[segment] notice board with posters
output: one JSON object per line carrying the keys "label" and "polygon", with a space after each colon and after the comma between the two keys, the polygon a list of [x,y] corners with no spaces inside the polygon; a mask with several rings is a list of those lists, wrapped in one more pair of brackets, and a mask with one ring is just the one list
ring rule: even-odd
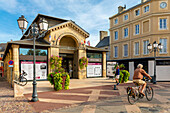
{"label": "notice board with posters", "polygon": [[[36,62],[36,79],[39,80],[43,79],[47,79],[47,62]],[[23,69],[27,74],[25,77],[27,80],[33,80],[33,62],[31,61],[21,61],[21,74]]]}
{"label": "notice board with posters", "polygon": [[114,69],[114,68],[116,64],[116,62],[107,62],[107,75],[108,77],[112,77],[116,75],[112,73],[117,70]]}
{"label": "notice board with posters", "polygon": [[88,63],[87,70],[87,77],[98,77],[102,76],[102,63]]}

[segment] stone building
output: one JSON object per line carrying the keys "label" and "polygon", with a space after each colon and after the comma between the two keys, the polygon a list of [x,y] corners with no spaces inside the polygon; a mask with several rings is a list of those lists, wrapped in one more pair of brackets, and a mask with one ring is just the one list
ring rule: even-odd
{"label": "stone building", "polygon": [[[90,37],[88,32],[87,32],[74,22],[74,21],[62,19],[45,15],[39,14],[37,16],[32,23],[38,23],[40,19],[41,18],[45,18],[48,22],[48,30],[43,33],[45,33],[44,37],[43,35],[36,37],[36,78],[40,80],[46,80],[47,78],[47,74],[51,72],[50,62],[48,60],[52,55],[55,56],[59,56],[63,58],[63,63],[62,65],[64,69],[68,72],[69,72],[71,78],[75,78],[82,79],[89,77],[106,76],[106,50],[88,46],[85,45],[86,38]],[[17,41],[8,42],[7,45],[3,59],[4,61],[4,70],[6,70],[6,72],[4,73],[7,78],[8,82],[11,83],[11,72],[8,66],[8,62],[9,60],[13,60],[14,61],[14,65],[12,75],[13,78],[21,73],[22,69],[28,73],[27,79],[32,81],[33,77],[33,70],[33,39],[31,35],[27,37],[24,36],[29,34],[28,33],[30,28],[31,30],[31,25],[30,25],[23,36],[22,35],[21,40]],[[81,70],[79,67],[79,60],[81,57],[85,57],[89,59],[89,65],[85,68]],[[94,74],[94,71],[96,71],[97,75]],[[96,64],[99,67],[95,68]],[[87,69],[91,69],[90,71]]]}
{"label": "stone building", "polygon": [[110,22],[110,45],[111,55],[110,57],[112,61],[116,61],[119,63],[123,63],[127,69],[130,73],[131,77],[130,78],[132,79],[133,74],[137,64],[141,63],[144,65],[144,69],[152,76],[154,75],[154,52],[150,53],[147,48],[148,43],[152,44],[155,40],[157,43],[161,42],[163,46],[162,50],[156,53],[156,76],[157,81],[170,81],[170,75],[169,77],[170,69],[170,15],[170,0],[141,0],[141,3],[128,9],[126,9],[126,7],[119,6],[118,9],[118,13],[115,15],[109,18]]}

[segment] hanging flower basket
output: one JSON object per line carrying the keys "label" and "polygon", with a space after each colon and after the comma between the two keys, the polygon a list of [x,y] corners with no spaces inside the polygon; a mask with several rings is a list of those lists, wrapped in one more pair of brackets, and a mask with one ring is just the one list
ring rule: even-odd
{"label": "hanging flower basket", "polygon": [[83,57],[82,56],[79,60],[79,65],[81,70],[82,69],[85,67],[87,67],[88,63],[88,62],[87,58]]}

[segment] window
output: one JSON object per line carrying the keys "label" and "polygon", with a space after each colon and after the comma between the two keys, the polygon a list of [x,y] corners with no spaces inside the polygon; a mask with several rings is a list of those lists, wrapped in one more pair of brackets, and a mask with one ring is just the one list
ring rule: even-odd
{"label": "window", "polygon": [[87,58],[102,58],[102,54],[100,53],[87,53]]}
{"label": "window", "polygon": [[125,28],[124,31],[124,37],[127,37],[128,35],[128,28]]}
{"label": "window", "polygon": [[139,9],[137,10],[135,10],[135,15],[138,16],[139,16],[140,12]]}
{"label": "window", "polygon": [[160,41],[159,41],[163,46],[162,50],[160,50],[160,53],[167,53],[167,39],[160,39]]}
{"label": "window", "polygon": [[1,54],[1,57],[3,57],[3,54]]}
{"label": "window", "polygon": [[115,19],[115,24],[119,23],[118,22],[118,19]]}
{"label": "window", "polygon": [[144,11],[145,13],[149,11],[149,5],[144,7]]}
{"label": "window", "polygon": [[124,16],[124,20],[128,20],[128,14],[127,14],[125,15]]}
{"label": "window", "polygon": [[139,55],[139,42],[135,42],[135,49],[134,47],[135,51],[135,55]]}
{"label": "window", "polygon": [[118,31],[115,31],[115,40],[118,40]]}
{"label": "window", "polygon": [[[24,48],[20,48],[20,55],[33,55],[33,49]],[[47,50],[43,49],[45,50],[41,49],[37,49],[35,50],[36,56],[47,56]]]}
{"label": "window", "polygon": [[125,44],[124,47],[124,56],[127,57],[128,55],[128,44]]}
{"label": "window", "polygon": [[149,50],[147,48],[148,43],[149,45],[149,40],[145,41],[143,41],[143,53],[144,55],[149,54]]}
{"label": "window", "polygon": [[167,19],[160,19],[160,29],[162,30],[163,29],[167,29]]}
{"label": "window", "polygon": [[118,47],[116,45],[114,48],[114,57],[117,58],[118,56]]}
{"label": "window", "polygon": [[139,34],[139,24],[135,25],[135,33],[136,35]]}

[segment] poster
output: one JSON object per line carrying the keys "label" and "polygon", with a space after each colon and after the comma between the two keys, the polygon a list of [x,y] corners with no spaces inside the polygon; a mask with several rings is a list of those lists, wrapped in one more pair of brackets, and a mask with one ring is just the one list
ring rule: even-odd
{"label": "poster", "polygon": [[114,69],[114,68],[116,64],[116,62],[107,62],[107,76],[110,77],[114,76],[116,75],[112,73],[117,70]]}
{"label": "poster", "polygon": [[[47,79],[47,63],[45,62],[36,62],[36,77],[37,81],[39,79]],[[27,74],[25,77],[27,80],[33,80],[33,62],[25,61],[21,61],[21,74],[23,69]]]}
{"label": "poster", "polygon": [[102,63],[88,63],[87,70],[87,77],[97,77],[102,76]]}

